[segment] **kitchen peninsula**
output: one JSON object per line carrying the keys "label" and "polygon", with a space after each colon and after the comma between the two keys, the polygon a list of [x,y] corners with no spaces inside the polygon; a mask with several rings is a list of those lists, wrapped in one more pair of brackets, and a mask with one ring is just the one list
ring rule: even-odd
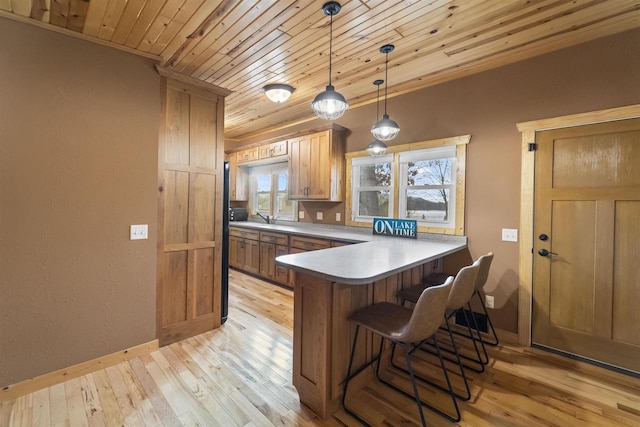
{"label": "kitchen peninsula", "polygon": [[[293,383],[297,388],[301,401],[321,417],[326,419],[339,409],[343,380],[346,375],[353,330],[346,319],[352,312],[362,307],[383,301],[398,302],[395,295],[398,290],[419,283],[423,277],[437,270],[439,259],[466,248],[466,237],[447,236],[444,240],[432,239],[408,239],[378,236],[362,235],[363,243],[277,257],[276,264],[294,271],[294,312]],[[360,347],[355,362],[358,367],[370,360],[375,352],[373,339],[368,338],[365,346]]]}

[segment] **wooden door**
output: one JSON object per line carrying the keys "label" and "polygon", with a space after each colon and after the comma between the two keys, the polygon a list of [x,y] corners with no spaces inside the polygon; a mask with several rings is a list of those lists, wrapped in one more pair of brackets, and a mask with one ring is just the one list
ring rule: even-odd
{"label": "wooden door", "polygon": [[532,342],[538,344],[640,373],[640,256],[640,136],[640,118],[541,132],[536,135],[534,236]]}
{"label": "wooden door", "polygon": [[161,131],[159,158],[160,172],[158,260],[157,329],[160,344],[164,345],[219,327],[221,319],[221,253],[222,231],[223,141],[223,97],[176,82],[168,81],[163,98],[164,122]]}

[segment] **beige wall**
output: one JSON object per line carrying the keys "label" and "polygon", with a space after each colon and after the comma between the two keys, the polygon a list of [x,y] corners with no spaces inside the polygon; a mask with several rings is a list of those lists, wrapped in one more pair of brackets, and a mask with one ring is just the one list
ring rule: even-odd
{"label": "beige wall", "polygon": [[[640,29],[591,42],[391,99],[388,104],[388,113],[401,126],[401,132],[392,145],[466,134],[473,135],[468,147],[467,168],[466,233],[469,239],[469,252],[458,257],[453,263],[467,262],[490,250],[496,254],[486,290],[495,296],[496,309],[493,318],[500,328],[513,332],[517,331],[518,244],[501,241],[501,228],[518,228],[520,197],[520,136],[515,126],[519,122],[640,103],[638,80],[640,73]],[[351,130],[347,140],[347,152],[362,150],[372,140],[370,129],[375,117],[375,105],[349,110],[337,123]],[[318,125],[319,120],[297,127],[294,131]],[[393,92],[393,66],[389,72],[389,91]],[[341,85],[338,80],[333,83],[339,92]]]}
{"label": "beige wall", "polygon": [[[155,339],[156,254],[157,200],[156,192],[158,123],[160,105],[159,80],[151,61],[116,50],[12,21],[0,17],[0,225],[0,387]],[[150,240],[128,241],[129,224],[149,224]]]}

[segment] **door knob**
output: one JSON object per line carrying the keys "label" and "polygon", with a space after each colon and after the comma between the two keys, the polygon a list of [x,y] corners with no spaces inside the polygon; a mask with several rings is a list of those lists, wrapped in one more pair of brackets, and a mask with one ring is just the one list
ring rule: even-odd
{"label": "door knob", "polygon": [[539,255],[545,257],[551,254],[552,255],[558,255],[557,253],[551,252],[545,249],[540,249],[538,252]]}

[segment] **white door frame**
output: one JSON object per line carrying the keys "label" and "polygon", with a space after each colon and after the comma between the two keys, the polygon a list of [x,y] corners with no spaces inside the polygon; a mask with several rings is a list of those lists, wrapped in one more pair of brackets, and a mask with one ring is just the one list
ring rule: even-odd
{"label": "white door frame", "polygon": [[640,117],[640,104],[628,106],[533,121],[518,123],[517,128],[522,133],[521,152],[521,201],[520,224],[519,266],[518,321],[518,341],[520,345],[531,346],[532,285],[533,277],[532,271],[533,259],[532,250],[533,246],[534,174],[535,159],[534,152],[529,152],[529,143],[535,143],[536,132],[569,127],[636,118]]}

